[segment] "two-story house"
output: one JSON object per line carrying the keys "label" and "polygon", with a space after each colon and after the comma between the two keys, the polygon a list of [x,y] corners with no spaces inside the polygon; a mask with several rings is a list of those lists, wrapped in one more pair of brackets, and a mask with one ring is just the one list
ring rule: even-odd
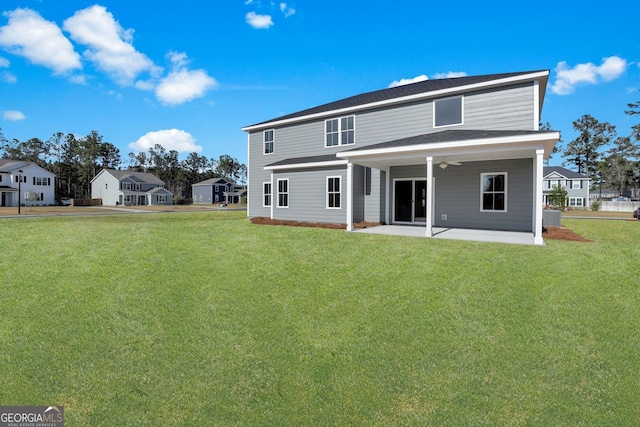
{"label": "two-story house", "polygon": [[150,173],[146,173],[123,170],[103,169],[95,176],[91,182],[91,197],[97,199],[102,199],[102,205],[106,206],[129,205],[173,205],[173,194],[165,188],[164,182],[154,175]]}
{"label": "two-story house", "polygon": [[434,227],[533,232],[535,244],[542,244],[543,163],[560,137],[557,131],[539,131],[540,116],[549,75],[548,70],[431,80],[365,93],[251,125],[242,129],[248,133],[248,216],[297,221],[343,223],[350,232],[356,222],[365,221],[424,226],[424,236],[432,237]]}
{"label": "two-story house", "polygon": [[246,190],[239,186],[235,183],[220,177],[216,177],[192,184],[192,198],[194,204],[236,203],[241,203],[242,197],[246,196]]}
{"label": "two-story house", "polygon": [[543,201],[545,205],[549,205],[549,196],[554,186],[559,185],[565,188],[567,192],[567,206],[572,207],[589,207],[589,197],[590,179],[584,175],[567,169],[563,167],[555,166],[543,167]]}
{"label": "two-story house", "polygon": [[25,205],[53,205],[55,202],[55,175],[32,162],[4,159],[0,159],[0,206],[18,206],[18,203]]}

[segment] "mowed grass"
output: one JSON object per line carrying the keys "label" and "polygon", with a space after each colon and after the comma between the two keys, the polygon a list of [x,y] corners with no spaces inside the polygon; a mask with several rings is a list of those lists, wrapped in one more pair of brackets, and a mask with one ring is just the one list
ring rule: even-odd
{"label": "mowed grass", "polygon": [[68,426],[243,425],[558,425],[635,425],[640,418],[640,281],[638,274],[640,223],[623,221],[565,220],[567,226],[595,243],[547,241],[547,248],[369,235],[322,229],[251,225],[241,212],[206,212],[63,218],[7,219],[0,221],[0,289],[0,405],[63,405]]}

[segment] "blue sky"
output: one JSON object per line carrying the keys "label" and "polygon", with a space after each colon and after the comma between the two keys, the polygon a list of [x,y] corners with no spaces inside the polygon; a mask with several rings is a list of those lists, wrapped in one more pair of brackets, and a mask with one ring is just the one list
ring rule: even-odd
{"label": "blue sky", "polygon": [[[619,135],[625,136],[640,119],[624,115],[628,102],[640,101],[640,36],[637,30],[640,2],[614,0],[595,5],[543,0],[531,3],[506,1],[482,2],[347,2],[330,0],[319,2],[292,0],[288,3],[253,0],[214,2],[193,0],[148,2],[105,0],[100,2],[73,0],[3,0],[0,6],[0,127],[8,139],[48,138],[57,131],[84,136],[95,130],[118,148],[125,163],[130,152],[145,151],[156,143],[180,152],[183,159],[192,150],[211,159],[226,153],[246,163],[246,136],[241,127],[356,94],[388,87],[393,83],[415,79],[549,69],[551,74],[541,119],[561,131],[565,143],[575,138],[571,123],[586,113],[615,125]],[[563,160],[556,154],[550,164],[560,164]]]}

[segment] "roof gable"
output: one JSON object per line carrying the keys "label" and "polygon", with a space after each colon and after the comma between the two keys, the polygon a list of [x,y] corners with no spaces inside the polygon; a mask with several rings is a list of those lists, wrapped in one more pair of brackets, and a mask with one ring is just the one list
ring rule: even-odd
{"label": "roof gable", "polygon": [[559,166],[551,166],[543,168],[543,179],[590,179],[584,175]]}
{"label": "roof gable", "polygon": [[142,172],[135,172],[124,170],[103,169],[96,177],[101,173],[107,173],[113,176],[120,181],[129,181],[139,183],[145,183],[159,185],[164,185],[164,182],[154,175],[154,174]]}

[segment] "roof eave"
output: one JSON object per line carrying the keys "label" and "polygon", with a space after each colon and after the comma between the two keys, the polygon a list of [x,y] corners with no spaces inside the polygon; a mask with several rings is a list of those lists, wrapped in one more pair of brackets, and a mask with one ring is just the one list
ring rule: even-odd
{"label": "roof eave", "polygon": [[545,147],[545,155],[547,155],[546,151],[550,151],[559,138],[559,132],[549,132],[539,135],[528,135],[470,139],[462,141],[449,141],[392,147],[354,151],[345,151],[336,153],[336,157],[347,160],[371,156],[390,155],[402,153],[420,153],[435,152],[439,150],[466,148],[478,146],[495,145],[502,146],[535,142],[544,145],[546,142],[551,148]]}

